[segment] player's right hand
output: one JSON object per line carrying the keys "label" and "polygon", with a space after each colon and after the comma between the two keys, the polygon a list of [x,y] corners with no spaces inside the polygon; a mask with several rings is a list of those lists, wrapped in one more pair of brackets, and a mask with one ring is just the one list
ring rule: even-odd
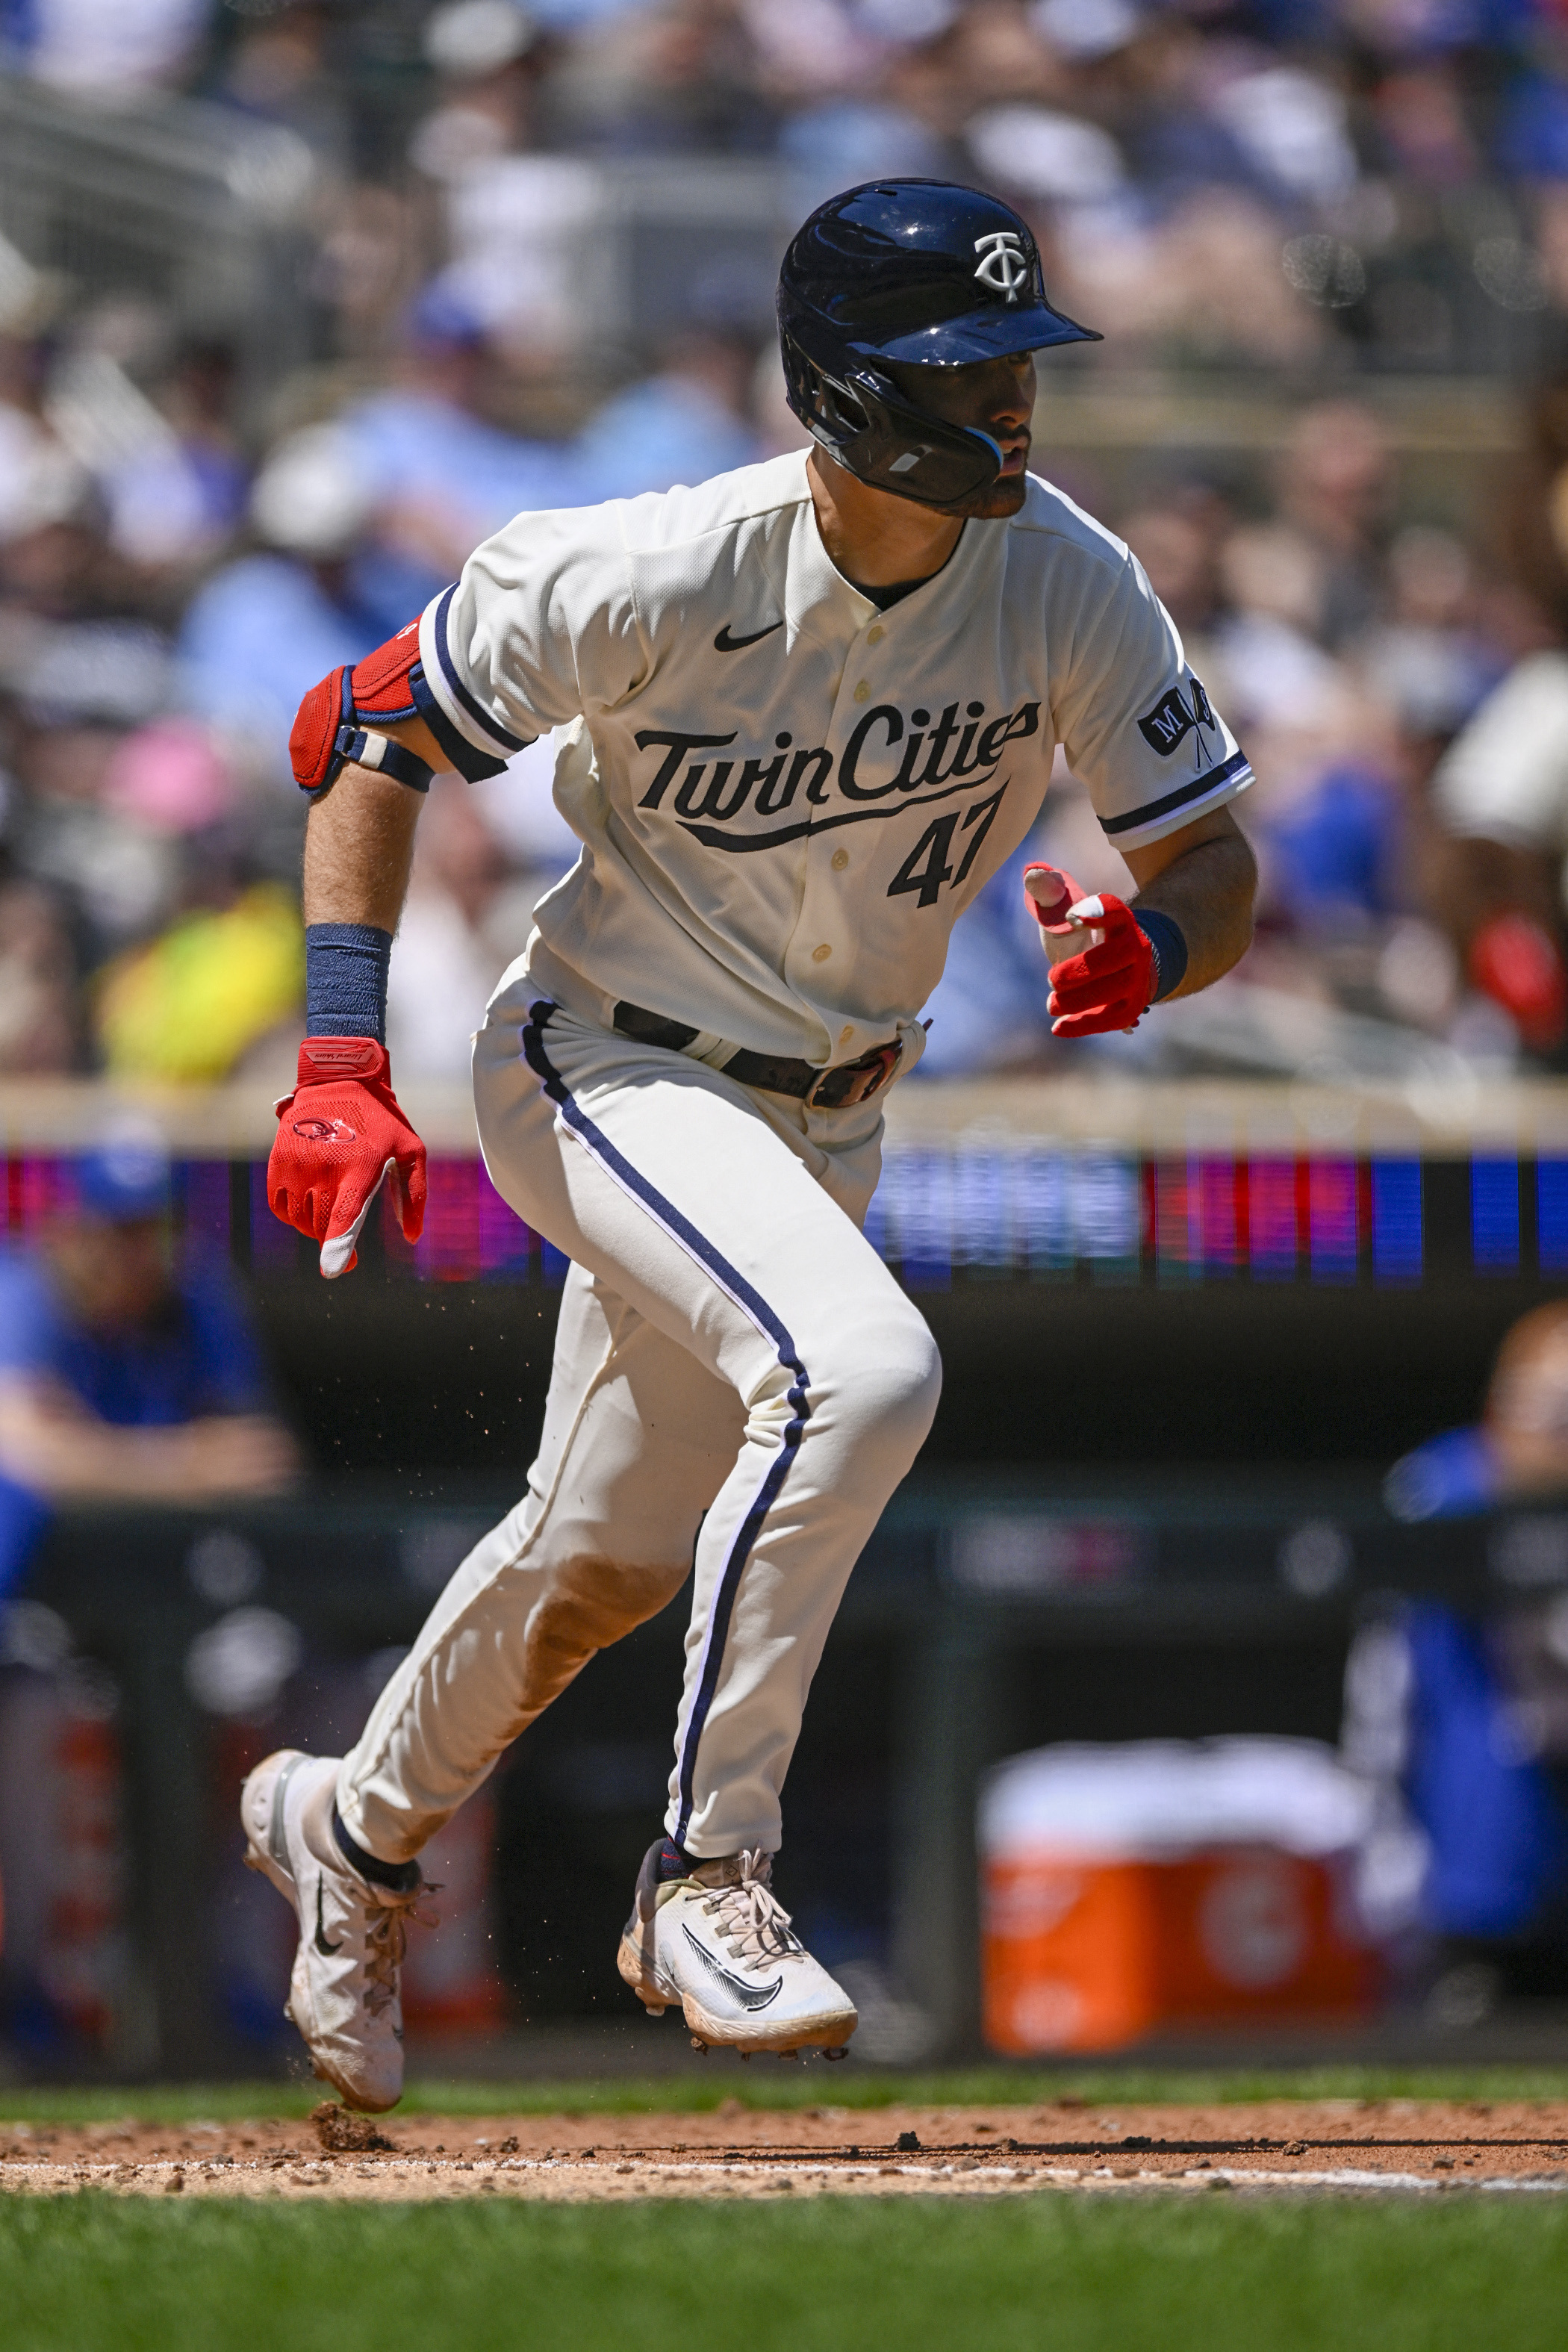
{"label": "player's right hand", "polygon": [[403,1114],[391,1087],[389,1056],[382,1044],[372,1038],[317,1037],[304,1039],[299,1050],[296,1090],[276,1106],[279,1125],[268,1166],[268,1198],[275,1216],[321,1244],[321,1273],[332,1280],[357,1264],[356,1242],[383,1180],[388,1180],[405,1240],[415,1242],[422,1232],[426,1190],[426,1148]]}

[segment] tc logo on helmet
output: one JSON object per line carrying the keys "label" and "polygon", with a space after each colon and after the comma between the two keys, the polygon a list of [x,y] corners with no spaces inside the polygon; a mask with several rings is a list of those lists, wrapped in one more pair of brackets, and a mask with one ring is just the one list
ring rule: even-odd
{"label": "tc logo on helmet", "polygon": [[1028,280],[1029,268],[1018,233],[1011,231],[992,231],[974,240],[974,249],[984,257],[973,273],[976,280],[999,292],[1004,292],[1009,304],[1016,303],[1019,290]]}

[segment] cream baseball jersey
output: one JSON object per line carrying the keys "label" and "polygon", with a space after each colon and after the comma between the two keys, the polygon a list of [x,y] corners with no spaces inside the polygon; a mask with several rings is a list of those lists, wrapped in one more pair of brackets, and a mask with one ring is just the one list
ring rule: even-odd
{"label": "cream baseball jersey", "polygon": [[898,1034],[918,1051],[920,1011],[942,974],[952,923],[1027,835],[1040,808],[1058,742],[1119,848],[1154,842],[1238,793],[1252,780],[1245,757],[1186,666],[1179,635],[1127,548],[1037,477],[1016,517],[967,521],[947,566],[885,612],[839,575],[822,546],[802,452],[667,492],[583,509],[522,514],[481,546],[419,624],[424,674],[452,722],[479,751],[504,758],[549,729],[569,726],[554,772],[556,803],[584,845],[575,868],[538,907],[526,964],[536,985],[581,1016],[607,1026],[622,999],[751,1050],[837,1064]]}

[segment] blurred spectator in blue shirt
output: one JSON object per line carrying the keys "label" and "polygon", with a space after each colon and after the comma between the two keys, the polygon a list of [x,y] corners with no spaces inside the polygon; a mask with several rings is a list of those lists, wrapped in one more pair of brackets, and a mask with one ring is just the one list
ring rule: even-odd
{"label": "blurred spectator in blue shirt", "polygon": [[221,568],[195,597],[184,616],[178,646],[182,697],[187,708],[248,748],[258,766],[279,782],[289,775],[288,740],[301,698],[331,669],[363,659],[419,609],[418,604],[389,616],[374,590],[365,539],[373,510],[372,484],[350,438],[334,426],[314,426],[292,434],[276,447],[254,487],[251,516],[264,547]]}
{"label": "blurred spectator in blue shirt", "polygon": [[384,635],[392,635],[456,575],[474,548],[520,512],[573,506],[608,493],[584,488],[571,451],[503,430],[485,415],[500,364],[487,326],[447,274],[431,283],[413,308],[398,383],[348,407],[336,421],[369,503],[377,561],[363,588],[386,620]]}
{"label": "blurred spectator in blue shirt", "polygon": [[1568,1487],[1568,1305],[1559,1302],[1534,1309],[1510,1328],[1499,1350],[1479,1423],[1440,1433],[1402,1457],[1388,1475],[1384,1494],[1391,1512],[1405,1521],[1456,1516],[1536,1497],[1561,1496]]}
{"label": "blurred spectator in blue shirt", "polygon": [[1266,829],[1273,863],[1273,888],[1297,924],[1332,923],[1394,911],[1397,905],[1398,866],[1405,838],[1405,811],[1396,782],[1372,763],[1347,760],[1330,764],[1303,793],[1272,815]]}
{"label": "blurred spectator in blue shirt", "polygon": [[802,217],[840,189],[884,175],[942,177],[950,160],[941,138],[910,110],[884,98],[831,94],[789,117],[780,132],[779,153],[793,173],[793,209]]}
{"label": "blurred spectator in blue shirt", "polygon": [[693,484],[757,461],[763,449],[747,411],[755,363],[754,347],[740,336],[695,325],[668,341],[657,373],[616,395],[594,416],[576,446],[575,457],[584,482],[584,496],[595,501]]}
{"label": "blurred spectator in blue shirt", "polygon": [[105,0],[70,5],[68,0],[11,0],[0,15],[0,39],[8,58],[41,80],[71,91],[131,90],[171,85],[179,79],[198,48],[208,10],[205,0]]}
{"label": "blurred spectator in blue shirt", "polygon": [[219,1495],[270,1495],[289,1484],[300,1468],[295,1444],[277,1415],[254,1335],[226,1275],[216,1264],[171,1247],[168,1232],[169,1170],[163,1152],[139,1136],[127,1136],[86,1157],[79,1167],[76,1205],[50,1222],[37,1255],[0,1257],[0,1591],[22,1575],[52,1503],[63,1500],[199,1503]]}

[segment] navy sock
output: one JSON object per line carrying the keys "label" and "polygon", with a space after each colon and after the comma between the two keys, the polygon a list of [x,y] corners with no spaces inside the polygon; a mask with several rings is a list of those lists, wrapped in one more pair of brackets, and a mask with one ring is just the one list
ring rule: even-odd
{"label": "navy sock", "polygon": [[658,1875],[660,1882],[689,1876],[696,1864],[694,1859],[669,1837],[666,1835],[661,1847],[658,1859]]}
{"label": "navy sock", "polygon": [[332,1831],[339,1850],[353,1870],[369,1884],[387,1888],[395,1892],[406,1893],[418,1886],[422,1879],[417,1860],[397,1864],[385,1863],[359,1847],[347,1831],[334,1805],[332,1815]]}

